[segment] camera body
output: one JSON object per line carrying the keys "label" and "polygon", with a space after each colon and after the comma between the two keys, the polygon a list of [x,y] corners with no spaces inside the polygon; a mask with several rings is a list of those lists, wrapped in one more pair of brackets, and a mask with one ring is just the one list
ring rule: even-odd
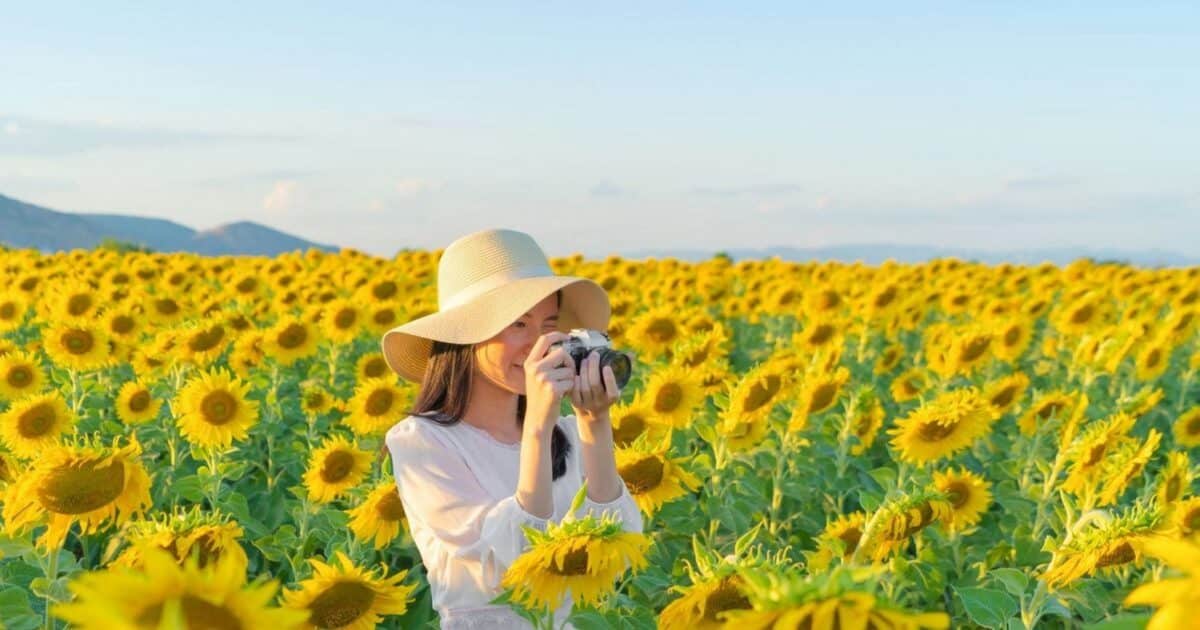
{"label": "camera body", "polygon": [[576,373],[578,374],[586,357],[594,350],[598,350],[601,374],[605,366],[611,366],[618,388],[622,388],[627,384],[632,373],[632,360],[628,354],[614,350],[608,335],[600,331],[582,328],[576,328],[567,332],[568,339],[551,344],[550,348],[562,346],[571,357],[575,365]]}

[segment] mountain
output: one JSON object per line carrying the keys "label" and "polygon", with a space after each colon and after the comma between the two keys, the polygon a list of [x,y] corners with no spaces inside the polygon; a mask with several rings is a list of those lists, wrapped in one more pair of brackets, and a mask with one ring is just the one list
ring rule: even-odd
{"label": "mountain", "polygon": [[[877,265],[889,259],[902,263],[917,263],[939,258],[950,257],[987,264],[1011,263],[1016,264],[1038,264],[1045,262],[1064,265],[1080,258],[1091,258],[1098,261],[1119,261],[1143,267],[1187,267],[1200,265],[1200,258],[1162,250],[1119,250],[1108,248],[1092,248],[1074,247],[996,250],[984,250],[884,243],[862,243],[803,248],[779,246],[756,249],[736,248],[722,250],[734,260],[765,259],[777,256],[782,260],[801,262],[834,260],[849,263],[859,261],[868,265]],[[682,249],[648,249],[624,253],[625,258],[636,259],[673,257],[684,261],[697,262],[709,259],[716,254],[716,250]]]}
{"label": "mountain", "polygon": [[314,248],[331,252],[337,252],[339,247],[314,243],[253,222],[241,221],[199,231],[169,220],[116,214],[88,214],[60,212],[0,195],[0,243],[15,248],[33,248],[46,252],[95,247],[107,238],[138,244],[159,252],[190,252],[203,255],[252,255],[273,256],[284,252]]}

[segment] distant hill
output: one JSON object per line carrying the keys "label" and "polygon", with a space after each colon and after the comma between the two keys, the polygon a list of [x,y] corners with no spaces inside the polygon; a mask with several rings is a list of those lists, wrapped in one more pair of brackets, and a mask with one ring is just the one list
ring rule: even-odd
{"label": "distant hill", "polygon": [[0,195],[0,243],[16,248],[33,248],[46,252],[95,247],[107,238],[139,244],[158,252],[189,252],[204,255],[254,255],[273,256],[284,252],[314,248],[334,253],[339,247],[314,243],[253,222],[244,221],[227,224],[201,231],[168,220],[115,214],[88,214],[60,212]]}
{"label": "distant hill", "polygon": [[[1142,267],[1186,267],[1200,265],[1200,258],[1159,250],[1117,250],[1109,248],[1056,248],[981,250],[939,247],[935,246],[880,243],[875,244],[863,243],[804,248],[779,246],[759,249],[734,248],[722,250],[735,261],[749,259],[765,259],[777,256],[782,260],[800,262],[834,260],[850,263],[858,261],[868,265],[877,265],[889,259],[902,263],[919,263],[937,258],[950,257],[987,264],[1011,263],[1016,264],[1038,264],[1045,262],[1064,265],[1080,258],[1091,258],[1098,261],[1118,261]],[[709,259],[716,254],[716,250],[682,249],[649,249],[622,253],[626,258],[636,259],[673,257],[684,261],[697,262]]]}

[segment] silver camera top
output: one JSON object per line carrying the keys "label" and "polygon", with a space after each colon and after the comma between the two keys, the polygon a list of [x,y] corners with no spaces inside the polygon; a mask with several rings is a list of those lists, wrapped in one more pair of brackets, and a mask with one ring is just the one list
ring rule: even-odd
{"label": "silver camera top", "polygon": [[567,332],[569,338],[562,342],[556,342],[554,345],[568,344],[573,346],[578,345],[588,349],[598,348],[611,347],[611,341],[607,334],[597,330],[582,328],[574,328]]}

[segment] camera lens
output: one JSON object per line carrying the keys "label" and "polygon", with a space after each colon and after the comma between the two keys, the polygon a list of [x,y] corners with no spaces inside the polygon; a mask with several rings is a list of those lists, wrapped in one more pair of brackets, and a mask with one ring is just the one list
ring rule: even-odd
{"label": "camera lens", "polygon": [[606,365],[611,367],[618,388],[624,388],[630,378],[632,371],[632,363],[627,355],[609,349],[605,349],[601,352],[600,361],[601,370]]}

